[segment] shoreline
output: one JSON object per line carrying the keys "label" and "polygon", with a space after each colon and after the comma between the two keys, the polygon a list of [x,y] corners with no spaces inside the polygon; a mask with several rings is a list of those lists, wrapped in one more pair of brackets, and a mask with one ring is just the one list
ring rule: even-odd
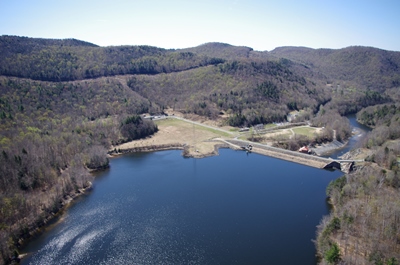
{"label": "shoreline", "polygon": [[[224,129],[214,126],[176,117],[172,118],[167,118],[157,121],[159,127],[159,131],[153,135],[146,138],[131,141],[116,146],[112,146],[108,152],[109,156],[115,156],[127,153],[136,152],[145,152],[175,149],[183,150],[183,157],[202,158],[212,156],[218,154],[218,150],[221,146],[230,148],[236,150],[243,150],[242,146],[250,144],[261,149],[253,148],[252,152],[285,160],[318,168],[323,168],[328,163],[332,162],[320,156],[309,155],[305,156],[304,154],[293,151],[272,147],[268,144],[262,144],[260,143],[237,139],[241,134],[238,132],[232,133],[231,129]],[[316,150],[317,154],[326,153],[320,151],[329,151],[338,150],[346,146],[348,142],[341,143],[337,141],[333,141],[324,145],[324,150]]]}
{"label": "shoreline", "polygon": [[[238,151],[244,151],[240,146],[221,138],[207,140],[207,143],[211,143],[213,147],[212,151],[204,153],[199,153],[198,150],[191,148],[189,145],[181,143],[169,144],[145,145],[141,146],[120,148],[122,146],[116,146],[107,153],[110,157],[117,157],[126,154],[138,152],[155,152],[167,150],[183,150],[182,156],[186,158],[193,158],[197,159],[219,155],[219,148],[227,148]],[[92,188],[92,184],[90,181],[86,187],[66,196],[65,197],[56,212],[52,212],[37,226],[21,236],[18,242],[19,245],[18,250],[26,246],[32,240],[39,236],[49,228],[62,220],[62,216],[75,200],[82,195],[87,194]],[[316,156],[306,155],[299,153],[293,152],[293,154],[289,154],[288,150],[283,150],[281,151],[268,149],[255,146],[251,152],[262,155],[316,168],[322,169],[327,164],[324,162],[318,161],[320,157]],[[20,260],[30,254],[28,253],[19,253],[18,260]],[[87,171],[91,173],[102,170]],[[59,217],[61,220],[54,220]]]}
{"label": "shoreline", "polygon": [[136,147],[126,148],[117,148],[117,146],[114,147],[114,149],[108,151],[107,154],[112,157],[114,157],[130,153],[141,152],[153,152],[167,150],[182,150],[184,149],[186,145],[181,143],[177,143],[175,144],[168,144],[152,145]]}
{"label": "shoreline", "polygon": [[[200,153],[189,146],[185,144],[164,144],[135,147],[118,148],[117,147],[107,153],[112,157],[137,152],[154,152],[166,150],[183,150],[182,156],[188,158],[203,158],[218,155],[220,148],[229,148],[233,150],[245,151],[238,145],[220,138],[217,138],[207,141],[213,143],[213,150],[206,153]],[[251,152],[266,156],[277,158],[283,160],[317,168],[324,168],[328,159],[322,158],[318,156],[306,155],[292,151],[284,150],[275,150],[258,147],[254,147]],[[257,143],[253,143],[253,145],[257,145]]]}
{"label": "shoreline", "polygon": [[[106,154],[110,157],[117,157],[126,154],[140,152],[155,152],[167,150],[182,150],[182,156],[186,158],[202,158],[219,155],[219,148],[228,148],[235,150],[246,151],[241,146],[249,144],[253,145],[251,152],[262,155],[271,157],[290,162],[321,169],[325,167],[328,158],[323,158],[319,156],[309,155],[283,149],[272,147],[254,142],[237,140],[232,138],[218,137],[207,135],[201,135],[199,130],[194,134],[199,138],[188,138],[193,136],[181,131],[173,131],[170,127],[165,127],[166,132],[161,133],[162,137],[158,133],[147,138],[132,141],[112,147]],[[60,203],[58,209],[49,213],[42,222],[21,236],[18,242],[18,251],[43,233],[63,220],[63,216],[65,212],[72,204],[80,196],[88,193],[92,188],[92,183],[89,185],[72,193],[66,195]],[[329,148],[329,152],[342,149],[348,145],[349,141],[340,144],[340,147],[332,142],[323,145]],[[19,253],[18,260],[22,259],[31,253]],[[92,171],[88,170],[89,173],[105,170],[103,169],[98,169]],[[188,129],[193,130],[194,126]]]}
{"label": "shoreline", "polygon": [[214,145],[214,150],[210,152],[206,153],[193,152],[187,151],[185,154],[185,150],[187,150],[191,147],[185,144],[178,143],[176,144],[167,144],[153,145],[137,147],[127,148],[119,149],[121,148],[115,148],[107,153],[111,157],[116,157],[127,154],[131,153],[142,152],[155,152],[169,150],[183,150],[182,156],[186,158],[196,158],[198,159],[212,156],[219,155],[219,148],[230,148],[228,144],[218,143]]}
{"label": "shoreline", "polygon": [[[22,259],[30,254],[26,252],[20,252],[23,248],[27,246],[31,241],[38,237],[48,229],[62,221],[62,217],[67,209],[71,206],[74,201],[78,198],[92,190],[92,186],[93,186],[92,182],[88,181],[87,186],[76,191],[72,193],[66,194],[60,203],[58,208],[54,211],[50,212],[41,222],[36,225],[32,227],[25,233],[20,236],[18,240],[18,248],[17,246],[18,253],[18,257],[16,257],[14,261],[17,261],[18,265]],[[93,170],[89,172],[88,170],[89,174],[101,170]],[[60,220],[56,220],[57,217]]]}

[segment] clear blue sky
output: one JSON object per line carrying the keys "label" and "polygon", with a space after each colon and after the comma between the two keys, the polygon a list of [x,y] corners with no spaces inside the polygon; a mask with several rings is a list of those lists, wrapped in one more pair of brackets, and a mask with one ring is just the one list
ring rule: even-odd
{"label": "clear blue sky", "polygon": [[182,0],[163,1],[159,0],[95,0],[0,0],[0,35],[12,35],[48,38],[74,38],[94,43],[101,46],[118,45],[150,45],[165,48],[180,48],[193,47],[208,42],[220,42],[251,47],[257,50],[271,50],[280,46],[304,46],[314,48],[341,48],[354,45],[370,46],[390,50],[400,51],[400,0],[291,0],[261,1],[255,0],[204,0],[200,1]]}

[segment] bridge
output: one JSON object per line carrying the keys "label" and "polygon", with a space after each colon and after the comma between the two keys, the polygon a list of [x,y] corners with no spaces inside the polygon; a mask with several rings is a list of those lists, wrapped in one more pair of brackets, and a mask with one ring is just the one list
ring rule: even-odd
{"label": "bridge", "polygon": [[247,141],[235,139],[222,139],[218,138],[217,141],[221,141],[229,145],[233,149],[242,150],[241,146],[246,146],[249,144],[253,145],[252,152],[253,152],[270,156],[285,160],[318,168],[329,169],[338,169],[346,173],[350,172],[355,162],[364,162],[364,160],[346,160],[327,158],[306,154],[295,151],[292,151],[270,146],[268,145]]}

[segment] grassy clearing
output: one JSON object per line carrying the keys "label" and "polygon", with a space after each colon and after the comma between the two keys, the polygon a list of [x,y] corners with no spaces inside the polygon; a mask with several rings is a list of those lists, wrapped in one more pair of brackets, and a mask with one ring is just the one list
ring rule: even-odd
{"label": "grassy clearing", "polygon": [[217,135],[217,137],[230,137],[233,136],[228,133],[223,132],[218,130],[213,129],[201,126],[197,126],[196,124],[196,131],[198,127],[201,130],[208,131]]}
{"label": "grassy clearing", "polygon": [[[285,130],[285,131],[276,132],[272,133],[269,133],[261,135],[255,134],[254,136],[255,138],[260,137],[261,137],[265,140],[261,142],[276,141],[281,141],[288,140],[291,138],[292,134],[290,131]],[[247,135],[242,137],[239,139],[248,140],[252,141],[252,135]]]}
{"label": "grassy clearing", "polygon": [[171,126],[178,125],[183,122],[182,121],[177,119],[172,118],[168,118],[166,119],[156,120],[153,122],[159,126]]}
{"label": "grassy clearing", "polygon": [[193,131],[195,130],[194,134],[195,133],[197,133],[208,132],[216,135],[213,137],[228,137],[232,136],[228,133],[214,129],[208,127],[202,126],[188,122],[182,120],[171,118],[173,119],[164,119],[155,121],[155,122],[159,127],[161,129],[168,126],[173,126],[178,128],[185,129],[187,133],[193,134]]}
{"label": "grassy clearing", "polygon": [[266,129],[268,129],[272,128],[277,127],[277,125],[272,123],[264,125],[265,130]]}
{"label": "grassy clearing", "polygon": [[242,135],[239,137],[237,138],[240,140],[248,140],[250,136],[249,134],[246,134]]}
{"label": "grassy clearing", "polygon": [[269,134],[271,135],[266,134],[265,136],[267,139],[276,140],[289,140],[291,138],[292,134],[291,132],[281,132],[283,133],[275,134]]}
{"label": "grassy clearing", "polygon": [[292,129],[295,134],[305,135],[306,136],[310,138],[314,137],[316,130],[315,128],[307,127],[297,127],[299,128],[294,128]]}
{"label": "grassy clearing", "polygon": [[227,136],[232,138],[232,135],[228,133],[210,128],[177,119],[169,118],[170,119],[155,120],[155,122],[160,130],[154,135],[145,139],[136,140],[118,146],[121,150],[126,149],[158,145],[164,145],[181,144],[189,146],[188,152],[195,157],[203,157],[212,154],[214,151],[214,146],[221,143],[209,141],[213,139]]}

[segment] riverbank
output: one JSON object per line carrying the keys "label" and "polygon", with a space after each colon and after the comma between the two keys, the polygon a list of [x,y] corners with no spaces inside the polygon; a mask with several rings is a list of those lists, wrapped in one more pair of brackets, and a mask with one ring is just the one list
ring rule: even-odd
{"label": "riverbank", "polygon": [[362,136],[365,132],[361,130],[358,128],[353,128],[351,138],[346,140],[347,141],[341,142],[343,141],[334,140],[331,142],[321,144],[316,146],[312,148],[311,149],[312,152],[319,156],[330,155],[330,154],[342,149],[346,148],[347,145],[348,147],[349,142],[352,138],[357,137],[358,138]]}
{"label": "riverbank", "polygon": [[336,140],[334,140],[334,141],[315,146],[315,147],[309,149],[318,156],[322,156],[333,152],[339,150],[343,148],[347,145],[348,142],[343,143]]}

